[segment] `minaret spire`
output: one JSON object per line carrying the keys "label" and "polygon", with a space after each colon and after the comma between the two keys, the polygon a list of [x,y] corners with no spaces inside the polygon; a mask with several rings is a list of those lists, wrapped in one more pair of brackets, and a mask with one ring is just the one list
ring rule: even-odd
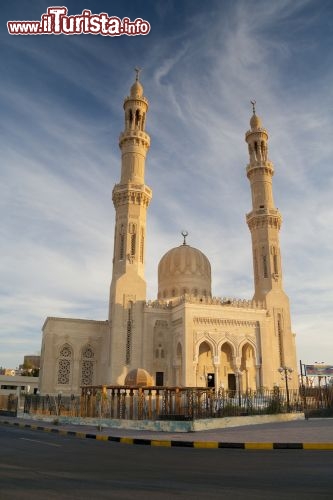
{"label": "minaret spire", "polygon": [[136,68],[134,69],[136,73],[136,81],[139,81],[139,75],[142,70],[142,68],[141,68],[137,66],[138,67],[134,67]]}
{"label": "minaret spire", "polygon": [[252,210],[247,216],[247,223],[251,232],[252,239],[255,292],[254,298],[258,300],[264,300],[267,292],[278,287],[282,290],[282,275],[279,242],[279,232],[282,220],[280,213],[275,206],[273,197],[272,180],[274,173],[273,163],[268,158],[268,132],[262,125],[261,119],[256,114],[255,101],[251,101],[253,109],[253,114],[250,120],[250,130],[246,132],[245,140],[248,144],[249,156],[249,163],[247,167],[247,176],[250,180],[252,197]]}
{"label": "minaret spire", "polygon": [[111,366],[110,383],[121,383],[123,375],[122,370],[124,366],[139,366],[138,354],[132,346],[141,335],[141,320],[135,318],[142,309],[142,305],[146,300],[145,260],[146,224],[147,209],[152,197],[152,191],[145,183],[145,164],[146,156],[150,146],[150,138],[145,130],[148,107],[148,100],[143,94],[143,87],[139,79],[140,68],[135,68],[136,78],[130,90],[130,95],[125,98],[123,107],[125,118],[124,130],[119,136],[119,145],[121,152],[121,175],[120,182],[114,186],[112,197],[116,214],[112,279],[110,292],[109,320],[111,327],[111,353],[112,361]]}
{"label": "minaret spire", "polygon": [[148,109],[148,101],[143,94],[143,88],[138,79],[139,68],[136,68],[136,79],[130,90],[130,95],[124,99],[125,127],[119,138],[119,145],[122,155],[120,183],[114,186],[112,197],[116,213],[115,244],[113,266],[113,284],[122,275],[133,269],[144,280],[144,259],[146,224],[146,212],[152,196],[151,189],[144,183],[145,165],[146,155],[150,146],[150,136],[145,132],[146,116]]}
{"label": "minaret spire", "polygon": [[[262,358],[271,360],[270,370],[262,367],[262,383],[264,387],[267,381],[276,376],[280,367],[287,366],[293,369],[293,378],[292,385],[295,389],[298,385],[294,335],[291,328],[289,299],[283,289],[282,280],[282,272],[279,235],[282,219],[279,211],[275,206],[273,197],[272,180],[274,172],[273,164],[268,157],[268,134],[256,112],[254,103],[252,102],[253,114],[250,120],[250,130],[246,132],[245,138],[249,149],[249,163],[246,170],[251,185],[252,199],[252,210],[246,217],[248,226],[251,232],[255,291],[254,300],[264,302],[267,313],[267,322],[272,324],[271,330],[261,331],[261,338]],[[267,332],[274,332],[273,335]]]}

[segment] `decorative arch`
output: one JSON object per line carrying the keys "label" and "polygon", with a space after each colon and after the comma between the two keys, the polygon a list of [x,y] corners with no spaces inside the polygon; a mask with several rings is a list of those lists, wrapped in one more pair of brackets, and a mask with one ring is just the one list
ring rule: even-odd
{"label": "decorative arch", "polygon": [[94,379],[95,352],[91,345],[87,344],[82,348],[81,353],[81,385],[86,386],[93,385]]}
{"label": "decorative arch", "polygon": [[182,346],[180,342],[178,342],[176,350],[176,354],[178,360],[179,357],[182,357]]}
{"label": "decorative arch", "polygon": [[168,360],[172,357],[170,352],[173,352],[173,346],[170,344],[169,327],[168,321],[156,319],[153,328],[153,341],[151,345],[152,363],[152,370],[154,373],[157,385],[162,385],[171,384],[169,377],[173,375],[169,371],[171,367]]}
{"label": "decorative arch", "polygon": [[241,360],[241,364],[240,368],[241,372],[241,385],[244,392],[246,392],[249,390],[256,390],[257,386],[256,376],[257,372],[256,365],[256,351],[255,347],[252,343],[248,341],[244,341],[240,347]]}
{"label": "decorative arch", "polygon": [[209,338],[209,335],[206,331],[198,340],[195,347],[195,358],[197,361],[200,353],[200,347],[203,343],[207,343],[212,353],[212,356],[214,356],[216,351],[216,346],[211,338]]}
{"label": "decorative arch", "polygon": [[57,385],[69,385],[71,381],[72,374],[73,368],[73,351],[72,347],[68,342],[59,347],[59,350],[57,368]]}
{"label": "decorative arch", "polygon": [[230,347],[232,354],[232,355],[234,358],[237,354],[237,350],[236,346],[228,337],[228,335],[219,341],[218,348],[218,352],[220,353],[224,344],[228,344]]}
{"label": "decorative arch", "polygon": [[207,386],[207,380],[208,374],[215,372],[214,367],[214,354],[213,346],[209,340],[205,339],[199,343],[197,347],[198,351],[197,360],[198,358],[197,369],[197,385],[203,387]]}
{"label": "decorative arch", "polygon": [[220,386],[224,389],[231,390],[235,390],[235,380],[236,382],[234,360],[235,356],[235,347],[229,340],[225,340],[219,344],[219,355],[220,361],[219,372],[220,378]]}
{"label": "decorative arch", "polygon": [[129,122],[130,128],[133,128],[133,113],[132,109],[129,109]]}
{"label": "decorative arch", "polygon": [[258,363],[259,355],[258,351],[257,350],[257,346],[255,342],[252,339],[248,338],[243,338],[240,342],[237,348],[237,355],[240,356],[242,355],[242,350],[244,346],[244,345],[248,344],[249,345],[253,348],[254,352],[255,360],[256,364]]}

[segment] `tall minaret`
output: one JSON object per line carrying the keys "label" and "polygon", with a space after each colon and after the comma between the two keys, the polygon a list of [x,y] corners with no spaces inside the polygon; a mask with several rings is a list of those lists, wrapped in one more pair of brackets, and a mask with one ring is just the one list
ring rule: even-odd
{"label": "tall minaret", "polygon": [[272,382],[280,380],[277,371],[279,367],[287,366],[293,369],[293,386],[297,387],[297,368],[295,342],[294,336],[291,331],[290,312],[289,300],[283,289],[282,278],[282,271],[279,236],[282,219],[280,212],[275,206],[273,197],[272,182],[274,171],[273,163],[268,159],[268,134],[255,110],[255,101],[252,101],[253,109],[253,114],[250,121],[250,130],[246,132],[245,139],[248,144],[250,160],[246,170],[251,187],[252,199],[252,211],[246,217],[252,240],[254,280],[255,293],[253,299],[264,302],[268,312],[267,322],[273,322],[270,330],[274,335],[265,335],[261,338],[263,359],[270,360],[271,366],[264,366],[263,381],[264,385],[272,386]]}
{"label": "tall minaret", "polygon": [[282,273],[279,240],[279,231],[281,226],[282,218],[274,203],[272,187],[272,179],[274,172],[273,164],[268,158],[268,133],[262,126],[261,119],[255,114],[255,101],[253,101],[253,115],[250,121],[251,130],[247,131],[245,136],[249,151],[250,161],[247,167],[247,176],[250,181],[252,197],[252,210],[247,216],[247,223],[251,232],[252,240],[254,277],[255,293],[254,300],[264,301],[268,292],[272,290],[282,290]]}
{"label": "tall minaret", "polygon": [[148,109],[148,100],[143,95],[143,88],[139,80],[139,71],[136,67],[136,79],[130,90],[130,95],[124,99],[125,125],[124,131],[120,135],[119,144],[122,154],[120,182],[113,189],[112,198],[116,212],[115,223],[113,270],[110,292],[109,319],[111,334],[109,362],[111,367],[108,383],[122,383],[124,377],[129,369],[139,367],[141,360],[137,358],[142,350],[138,348],[142,338],[142,305],[146,298],[146,285],[144,274],[146,230],[146,212],[152,196],[152,191],[145,183],[144,177],[146,155],[150,146],[150,136],[145,132],[146,116]]}

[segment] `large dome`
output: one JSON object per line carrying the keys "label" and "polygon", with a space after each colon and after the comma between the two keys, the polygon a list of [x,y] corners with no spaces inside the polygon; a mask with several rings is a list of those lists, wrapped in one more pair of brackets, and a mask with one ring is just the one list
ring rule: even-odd
{"label": "large dome", "polygon": [[158,300],[171,299],[185,294],[186,293],[198,296],[211,296],[211,267],[208,259],[201,251],[184,243],[178,247],[169,250],[162,258],[159,263],[158,270]]}

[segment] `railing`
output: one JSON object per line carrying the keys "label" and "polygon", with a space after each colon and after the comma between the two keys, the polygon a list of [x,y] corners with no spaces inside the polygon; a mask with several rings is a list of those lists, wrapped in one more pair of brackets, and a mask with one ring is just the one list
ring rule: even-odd
{"label": "railing", "polygon": [[59,416],[86,417],[109,419],[147,420],[190,420],[208,418],[293,412],[303,411],[309,407],[310,399],[300,392],[290,390],[288,399],[285,390],[276,388],[272,391],[263,390],[257,391],[250,391],[244,394],[233,391],[215,390],[208,388],[150,387],[102,386],[83,387],[81,396],[65,396],[60,394],[56,396],[27,395],[25,398],[24,413]]}

